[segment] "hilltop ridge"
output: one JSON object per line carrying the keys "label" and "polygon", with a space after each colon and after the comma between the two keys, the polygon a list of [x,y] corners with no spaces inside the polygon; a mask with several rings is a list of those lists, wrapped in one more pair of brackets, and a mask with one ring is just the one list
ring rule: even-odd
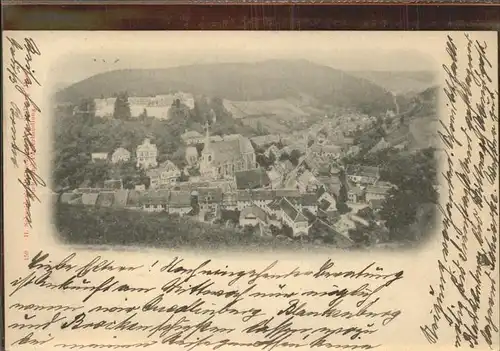
{"label": "hilltop ridge", "polygon": [[357,77],[340,70],[303,60],[270,60],[256,63],[231,63],[201,64],[160,69],[130,69],[110,71],[93,76],[62,89],[55,94],[56,101],[76,103],[83,98],[92,98],[111,97],[118,92],[125,90],[132,96],[150,96],[173,93],[179,91],[237,101],[263,101],[283,99],[299,99],[303,96],[309,96],[315,108],[323,109],[327,106],[351,109],[366,113],[382,113],[394,107],[392,95],[385,89],[366,79]]}

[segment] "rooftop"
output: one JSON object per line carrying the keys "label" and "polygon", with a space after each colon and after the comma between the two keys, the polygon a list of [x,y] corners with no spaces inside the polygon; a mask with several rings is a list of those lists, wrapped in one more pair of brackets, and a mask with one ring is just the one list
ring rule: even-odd
{"label": "rooftop", "polygon": [[222,202],[223,194],[223,193],[222,189],[215,187],[207,187],[203,188],[198,188],[197,190],[199,197],[199,202],[202,203],[218,203]]}
{"label": "rooftop", "polygon": [[113,205],[114,201],[114,196],[115,198],[114,192],[101,192],[98,196],[96,202],[96,206],[100,206],[109,207]]}
{"label": "rooftop", "polygon": [[235,174],[237,189],[249,189],[262,188],[266,186],[270,185],[271,182],[268,175],[264,169],[260,168],[250,170],[237,172]]}
{"label": "rooftop", "polygon": [[374,185],[376,186],[369,186],[366,188],[366,192],[368,193],[384,195],[386,194],[390,191],[391,187],[384,187],[378,186]]}
{"label": "rooftop", "polygon": [[239,135],[238,137],[230,140],[226,140],[214,142],[210,143],[210,144],[207,150],[203,149],[203,153],[211,152],[213,156],[213,160],[212,164],[215,166],[222,165],[239,160],[243,154],[254,153],[253,147],[249,139]]}
{"label": "rooftop", "polygon": [[250,207],[245,207],[240,213],[240,218],[244,218],[250,215],[254,215],[254,216],[262,221],[264,221],[267,219],[267,215],[260,207],[256,206],[248,206]]}
{"label": "rooftop", "polygon": [[292,221],[296,223],[299,222],[307,222],[307,218],[287,199],[285,198],[280,202],[280,206],[283,211]]}

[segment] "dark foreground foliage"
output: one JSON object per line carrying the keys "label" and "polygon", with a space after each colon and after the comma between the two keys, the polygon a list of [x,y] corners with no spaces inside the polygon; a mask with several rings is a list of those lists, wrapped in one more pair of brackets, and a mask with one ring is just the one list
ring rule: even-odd
{"label": "dark foreground foliage", "polygon": [[[245,250],[274,250],[319,249],[316,245],[310,242],[270,236],[260,236],[240,228],[226,228],[222,225],[204,223],[176,215],[171,215],[164,213],[150,213],[139,211],[101,207],[86,207],[82,205],[71,205],[58,203],[55,207],[54,219],[56,228],[62,241],[69,244],[98,245],[149,246],[167,248],[186,248],[191,250],[204,249],[212,250],[234,248],[245,248]],[[334,245],[329,249],[335,249]],[[324,243],[321,247],[326,248]]]}

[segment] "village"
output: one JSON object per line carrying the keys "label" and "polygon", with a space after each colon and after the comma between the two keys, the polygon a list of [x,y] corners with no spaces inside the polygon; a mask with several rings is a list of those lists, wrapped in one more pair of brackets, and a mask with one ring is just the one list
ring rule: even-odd
{"label": "village", "polygon": [[[169,159],[159,163],[159,151],[151,137],[147,137],[132,151],[122,147],[92,153],[91,162],[112,168],[127,164],[146,174],[148,181],[126,187],[121,178],[107,179],[97,187],[82,187],[61,193],[58,202],[98,208],[104,207],[168,214],[227,228],[246,230],[254,235],[275,236],[288,240],[311,240],[330,243],[344,247],[355,244],[354,232],[370,229],[373,234],[369,239],[373,244],[384,240],[388,231],[378,213],[382,207],[383,202],[395,185],[380,180],[380,168],[361,164],[346,164],[344,158],[358,154],[360,149],[350,134],[374,123],[374,117],[357,118],[348,115],[312,125],[308,130],[283,135],[277,134],[261,135],[249,138],[239,134],[211,135],[209,122],[204,125],[204,134],[188,129],[181,136],[184,159],[182,168]],[[405,148],[405,140],[386,140],[382,138],[373,148]]]}

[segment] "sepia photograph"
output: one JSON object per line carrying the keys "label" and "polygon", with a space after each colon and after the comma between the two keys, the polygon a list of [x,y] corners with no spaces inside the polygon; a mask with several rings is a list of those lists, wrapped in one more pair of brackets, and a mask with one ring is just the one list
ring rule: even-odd
{"label": "sepia photograph", "polygon": [[496,32],[426,31],[82,31],[9,31],[4,37],[4,118],[5,232],[5,332],[8,351],[41,350],[287,350],[440,350],[452,348],[498,349],[498,161],[498,36]]}
{"label": "sepia photograph", "polygon": [[[248,34],[244,43],[228,32],[210,37],[197,33],[188,35],[185,45],[122,45],[115,51],[96,45],[61,57],[53,71],[52,112],[54,116],[51,179],[53,195],[53,222],[62,241],[72,244],[141,246],[225,249],[235,247],[253,250],[396,248],[412,247],[425,241],[437,222],[439,188],[437,179],[438,137],[439,64],[426,49],[424,40],[415,45],[396,33],[388,40],[371,40],[375,35],[359,36],[360,43],[353,44],[329,33],[304,33],[264,32]],[[158,42],[156,33],[151,35],[151,42]]]}

